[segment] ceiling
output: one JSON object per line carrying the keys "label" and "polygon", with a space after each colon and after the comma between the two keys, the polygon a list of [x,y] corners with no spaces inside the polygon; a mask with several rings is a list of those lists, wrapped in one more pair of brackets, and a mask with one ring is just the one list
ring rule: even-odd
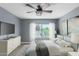
{"label": "ceiling", "polygon": [[[46,5],[48,5],[43,3],[40,5],[45,6],[43,8],[47,10],[53,10],[53,12],[51,13],[44,13],[40,16],[37,16],[35,12],[31,13],[25,13],[29,11],[33,11],[35,10],[27,6],[25,6],[25,3],[0,3],[0,7],[4,8],[6,10],[16,16],[23,19],[56,19],[61,17],[73,10],[78,7],[79,7],[79,4],[77,3],[51,3],[49,7],[46,8]],[[31,6],[32,4],[35,8],[38,4],[39,3],[31,3]]]}

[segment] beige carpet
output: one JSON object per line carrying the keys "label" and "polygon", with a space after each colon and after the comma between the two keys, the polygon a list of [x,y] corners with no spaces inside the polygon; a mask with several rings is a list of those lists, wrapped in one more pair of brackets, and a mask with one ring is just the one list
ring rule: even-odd
{"label": "beige carpet", "polygon": [[14,51],[9,54],[9,56],[25,56],[25,53],[27,49],[29,46],[29,44],[23,44],[21,45],[14,50]]}

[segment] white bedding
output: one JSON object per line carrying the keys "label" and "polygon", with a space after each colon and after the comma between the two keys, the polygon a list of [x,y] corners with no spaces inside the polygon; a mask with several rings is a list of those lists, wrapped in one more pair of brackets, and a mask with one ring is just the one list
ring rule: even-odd
{"label": "white bedding", "polygon": [[58,45],[53,42],[54,41],[49,40],[47,41],[43,41],[46,45],[48,48],[50,57],[51,56],[57,56],[61,55],[61,53]]}
{"label": "white bedding", "polygon": [[[67,52],[65,52],[61,50],[63,48],[59,46],[54,42],[50,40],[43,40],[39,42],[42,43],[42,42],[45,43],[47,47],[49,52],[49,56],[63,56],[67,55]],[[36,50],[36,46],[37,44],[33,41],[30,45],[27,51],[26,50],[26,55],[29,56],[37,56]]]}

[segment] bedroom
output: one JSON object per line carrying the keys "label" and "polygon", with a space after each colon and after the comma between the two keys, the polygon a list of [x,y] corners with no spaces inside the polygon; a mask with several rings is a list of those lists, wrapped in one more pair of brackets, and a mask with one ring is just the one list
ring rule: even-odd
{"label": "bedroom", "polygon": [[[78,25],[79,27],[79,3],[0,3],[0,55],[2,56],[6,55],[4,56],[68,56],[78,55],[78,47],[79,39],[78,40],[79,33],[78,35],[79,30]],[[73,55],[72,54],[73,52]]]}

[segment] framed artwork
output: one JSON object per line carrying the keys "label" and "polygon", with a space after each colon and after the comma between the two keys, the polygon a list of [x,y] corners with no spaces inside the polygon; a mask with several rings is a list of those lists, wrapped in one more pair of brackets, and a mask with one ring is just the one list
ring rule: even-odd
{"label": "framed artwork", "polygon": [[68,32],[69,34],[73,32],[79,32],[79,17],[75,17],[69,20],[68,21]]}

